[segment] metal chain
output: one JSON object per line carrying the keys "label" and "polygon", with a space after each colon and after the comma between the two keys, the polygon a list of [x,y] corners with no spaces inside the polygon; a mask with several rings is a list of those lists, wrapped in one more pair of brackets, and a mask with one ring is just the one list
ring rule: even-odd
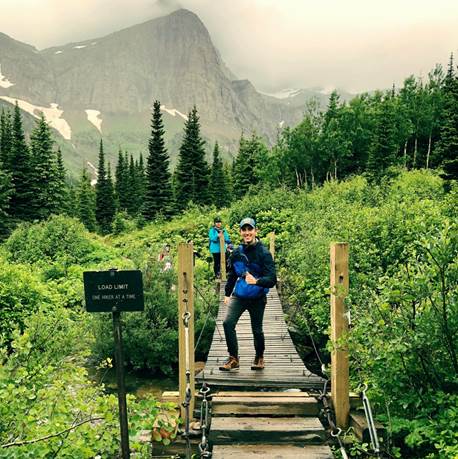
{"label": "metal chain", "polygon": [[185,336],[185,359],[186,381],[185,399],[182,404],[185,409],[185,429],[184,436],[186,440],[186,458],[191,459],[191,449],[189,432],[190,428],[190,406],[192,398],[190,378],[191,374],[190,369],[189,328],[189,323],[191,316],[191,314],[188,309],[188,299],[186,298],[189,290],[186,272],[183,272],[184,282],[183,296],[184,294],[183,302],[185,305],[185,311],[183,314],[182,318],[184,326]]}
{"label": "metal chain", "polygon": [[324,415],[325,415],[331,430],[331,436],[336,439],[339,445],[340,451],[343,459],[349,459],[347,454],[344,446],[340,437],[342,430],[341,428],[337,427],[334,421],[332,413],[332,409],[329,403],[327,393],[327,387],[329,380],[325,379],[323,390],[317,399],[322,402]]}
{"label": "metal chain", "polygon": [[210,422],[209,407],[208,402],[207,395],[210,391],[210,389],[205,382],[204,382],[199,392],[203,398],[201,403],[200,418],[200,427],[202,431],[202,439],[199,444],[200,458],[211,458],[212,454],[209,450],[208,438],[207,437],[210,427]]}

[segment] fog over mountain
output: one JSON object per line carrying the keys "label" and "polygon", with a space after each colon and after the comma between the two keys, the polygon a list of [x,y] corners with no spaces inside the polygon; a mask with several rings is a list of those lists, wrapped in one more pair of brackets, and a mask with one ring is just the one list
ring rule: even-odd
{"label": "fog over mountain", "polygon": [[388,88],[394,83],[399,86],[408,74],[425,75],[439,62],[446,65],[450,52],[458,52],[458,2],[451,0],[404,0],[366,1],[362,0],[311,2],[295,0],[83,0],[76,2],[63,2],[59,0],[1,0],[0,30],[12,37],[41,49],[102,36],[184,8],[196,13],[208,28],[213,41],[231,70],[241,79],[249,79],[258,89],[268,92],[275,92],[285,88],[336,87],[352,92]]}

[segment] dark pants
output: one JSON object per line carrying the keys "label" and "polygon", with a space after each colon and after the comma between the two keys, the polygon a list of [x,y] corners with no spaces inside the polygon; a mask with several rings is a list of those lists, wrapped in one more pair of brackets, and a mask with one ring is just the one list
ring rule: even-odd
{"label": "dark pants", "polygon": [[213,265],[214,275],[216,279],[220,274],[221,256],[221,254],[219,253],[212,253],[213,259]]}
{"label": "dark pants", "polygon": [[265,346],[265,342],[263,330],[263,319],[266,302],[266,296],[257,299],[241,299],[236,297],[232,297],[228,307],[226,318],[223,323],[228,351],[230,356],[238,357],[238,348],[237,337],[235,328],[239,319],[246,309],[250,313],[251,325],[254,341],[255,352],[257,357],[263,357]]}

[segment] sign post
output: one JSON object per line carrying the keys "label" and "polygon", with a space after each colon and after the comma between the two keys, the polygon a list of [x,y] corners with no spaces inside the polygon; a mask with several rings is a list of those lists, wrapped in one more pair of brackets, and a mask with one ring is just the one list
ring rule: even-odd
{"label": "sign post", "polygon": [[118,394],[119,417],[120,425],[122,459],[130,459],[130,454],[126,394],[124,376],[124,363],[122,339],[121,316],[121,311],[144,311],[144,305],[142,275],[140,270],[123,271],[117,271],[117,269],[111,269],[107,271],[89,271],[83,273],[86,309],[89,312],[112,312],[115,349],[115,359]]}

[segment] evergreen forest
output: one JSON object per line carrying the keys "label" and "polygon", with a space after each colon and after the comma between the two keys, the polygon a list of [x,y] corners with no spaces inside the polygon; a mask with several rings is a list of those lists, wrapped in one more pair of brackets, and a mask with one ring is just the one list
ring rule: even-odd
{"label": "evergreen forest", "polygon": [[[219,214],[233,241],[239,241],[238,222],[247,215],[257,219],[261,241],[272,231],[276,233],[276,260],[288,325],[300,354],[314,372],[328,371],[330,356],[329,333],[329,246],[332,241],[347,241],[350,246],[350,293],[346,303],[352,317],[349,338],[351,390],[366,384],[376,418],[386,426],[387,436],[381,448],[386,458],[458,458],[458,71],[452,56],[446,70],[437,65],[425,79],[409,76],[399,88],[362,94],[345,103],[334,91],[324,111],[312,100],[305,107],[301,123],[279,130],[276,142],[269,146],[257,132],[241,135],[238,152],[229,152],[217,143],[208,146],[202,137],[198,107],[191,108],[184,128],[176,169],[170,170],[159,100],[153,103],[150,139],[141,156],[119,149],[117,165],[106,162],[103,138],[93,147],[100,153],[96,174],[84,167],[79,178],[69,177],[44,116],[39,119],[29,137],[25,135],[18,105],[0,116],[0,458],[116,458],[119,450],[116,396],[106,390],[103,374],[113,366],[112,326],[109,314],[87,314],[84,307],[83,272],[88,270],[139,269],[143,272],[145,311],[123,315],[125,358],[128,369],[157,377],[176,376],[178,357],[176,270],[165,271],[157,257],[165,243],[171,245],[172,265],[176,267],[176,244],[192,240],[196,255],[195,282],[202,294],[195,299],[196,360],[204,360],[209,348],[218,307],[206,236],[215,216]],[[141,431],[152,431],[153,440],[166,446],[175,438],[179,421],[171,404],[132,395],[128,399],[131,447],[139,457],[150,457],[149,444],[141,441]],[[344,434],[352,440],[351,457],[370,457],[369,445],[354,440],[351,431]],[[325,365],[320,369],[312,347],[316,346]]]}

